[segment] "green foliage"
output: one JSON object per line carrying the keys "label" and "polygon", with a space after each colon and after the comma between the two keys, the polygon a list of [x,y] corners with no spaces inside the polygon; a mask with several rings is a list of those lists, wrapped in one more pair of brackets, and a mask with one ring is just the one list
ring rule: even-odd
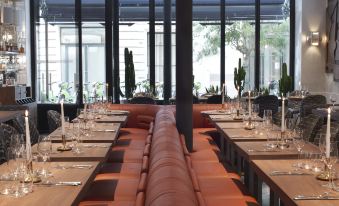
{"label": "green foliage", "polygon": [[281,79],[279,81],[279,85],[280,95],[282,95],[286,96],[287,93],[292,91],[292,77],[287,75],[287,64],[285,63],[283,63],[282,68],[282,72]]}
{"label": "green foliage", "polygon": [[259,91],[262,92],[262,95],[265,96],[269,95],[269,88],[263,87],[264,88],[260,88]]}
{"label": "green foliage", "polygon": [[124,52],[125,58],[125,95],[127,99],[133,97],[133,92],[134,92],[136,88],[135,81],[135,73],[133,59],[133,55],[132,51],[129,51],[126,47]]}
{"label": "green foliage", "polygon": [[210,87],[209,88],[205,88],[207,94],[218,94],[219,90],[219,87],[217,86],[210,85]]}
{"label": "green foliage", "polygon": [[199,93],[197,92],[199,91],[201,87],[201,83],[199,82],[194,82],[193,85],[193,89],[196,96],[198,96]]}
{"label": "green foliage", "polygon": [[241,63],[241,58],[239,58],[238,66],[239,67],[234,69],[234,85],[235,87],[238,91],[238,95],[241,96],[241,93],[244,89],[245,82],[246,72],[244,68]]}

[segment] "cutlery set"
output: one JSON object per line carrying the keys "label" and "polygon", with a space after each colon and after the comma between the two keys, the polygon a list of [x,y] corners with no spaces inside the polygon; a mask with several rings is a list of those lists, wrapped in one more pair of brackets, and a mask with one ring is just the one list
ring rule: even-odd
{"label": "cutlery set", "polygon": [[59,182],[43,182],[35,184],[35,185],[40,186],[78,186],[82,184],[81,182],[77,181],[67,182],[69,181],[61,181]]}
{"label": "cutlery set", "polygon": [[300,171],[273,171],[269,174],[272,176],[276,176],[289,175],[312,175],[312,174]]}
{"label": "cutlery set", "polygon": [[69,165],[65,166],[67,165],[58,165],[54,168],[61,169],[89,169],[93,167],[93,165],[77,164],[76,165],[72,165],[68,166]]}

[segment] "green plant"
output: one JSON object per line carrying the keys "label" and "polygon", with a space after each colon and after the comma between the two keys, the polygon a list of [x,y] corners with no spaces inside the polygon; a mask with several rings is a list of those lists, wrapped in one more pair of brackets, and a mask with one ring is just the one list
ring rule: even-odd
{"label": "green plant", "polygon": [[287,64],[285,63],[283,63],[282,68],[282,72],[281,79],[279,81],[279,87],[280,95],[282,95],[286,96],[287,93],[292,91],[292,77],[287,75]]}
{"label": "green plant", "polygon": [[260,88],[259,90],[262,94],[262,95],[266,96],[269,95],[269,88],[262,87],[264,88]]}
{"label": "green plant", "polygon": [[133,92],[134,92],[136,88],[135,79],[135,73],[133,59],[133,55],[132,51],[129,51],[126,47],[124,52],[125,58],[125,96],[127,99],[133,97]]}
{"label": "green plant", "polygon": [[245,82],[246,72],[244,68],[241,64],[241,58],[239,58],[238,66],[239,67],[234,69],[234,85],[235,87],[238,91],[238,95],[240,98],[241,94],[241,93],[244,89]]}
{"label": "green plant", "polygon": [[196,96],[198,96],[198,91],[199,91],[201,87],[201,83],[199,82],[194,82],[193,85],[193,91],[194,91]]}
{"label": "green plant", "polygon": [[218,94],[219,90],[219,87],[217,86],[213,87],[215,86],[211,85],[210,86],[209,88],[205,88],[207,94]]}

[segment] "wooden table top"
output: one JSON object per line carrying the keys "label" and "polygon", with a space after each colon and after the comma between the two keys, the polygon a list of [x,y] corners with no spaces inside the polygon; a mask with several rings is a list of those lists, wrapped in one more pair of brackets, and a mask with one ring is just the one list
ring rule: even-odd
{"label": "wooden table top", "polygon": [[[245,124],[242,122],[231,122],[233,123],[227,122],[216,122],[215,124],[218,130],[219,131],[227,138],[233,141],[247,141],[245,142],[252,141],[267,141],[267,134],[260,129],[254,130],[249,130],[245,129]],[[275,126],[274,125],[274,130],[270,132],[270,134],[278,136],[280,133],[279,127]]]}
{"label": "wooden table top", "polygon": [[102,115],[101,118],[99,118],[95,119],[95,122],[100,123],[125,123],[127,120],[127,115]]}
{"label": "wooden table top", "polygon": [[0,123],[8,121],[14,118],[18,115],[23,115],[24,113],[23,109],[22,111],[0,111]]}
{"label": "wooden table top", "polygon": [[[86,143],[114,143],[117,139],[121,125],[121,123],[100,123],[96,124],[93,133],[92,131],[92,136],[88,137],[83,137],[83,142]],[[51,133],[50,135],[52,139],[53,142],[61,142],[61,128],[58,128],[58,129]],[[69,125],[67,122],[65,128],[66,132],[66,136],[69,140],[68,134],[67,136],[69,130],[72,130],[67,126]]]}
{"label": "wooden table top", "polygon": [[[15,198],[3,195],[0,195],[0,206],[11,206],[15,205],[20,206],[31,206],[35,205],[38,206],[42,205],[46,206],[73,205],[78,205],[82,198],[85,194],[99,169],[100,169],[99,162],[79,162],[76,164],[89,164],[94,166],[92,168],[80,169],[58,169],[56,165],[70,166],[75,163],[59,162],[48,163],[49,167],[47,168],[52,172],[53,176],[48,179],[53,182],[66,181],[80,181],[82,184],[78,186],[40,186],[34,185],[33,192],[23,197],[19,198]],[[6,169],[4,166],[0,166],[0,174]],[[33,165],[34,167],[38,165]],[[0,182],[3,184],[4,182]]]}
{"label": "wooden table top", "polygon": [[[290,147],[283,150],[280,149],[270,150],[265,147],[266,142],[256,142],[250,141],[252,142],[234,142],[235,148],[239,155],[240,155],[248,160],[248,161],[262,159],[297,159],[298,157],[298,152],[291,142]],[[303,151],[320,154],[319,148],[316,146],[310,143],[309,143],[304,146]]]}
{"label": "wooden table top", "polygon": [[[291,165],[296,164],[297,160],[253,160],[252,165],[256,174],[272,189],[281,198],[285,205],[289,205],[308,206],[330,206],[339,205],[339,200],[300,200],[296,201],[292,199],[297,195],[320,195],[329,190],[330,189],[320,186],[328,182],[323,182],[316,179],[315,175],[300,175],[270,176],[271,171],[290,171],[294,169]],[[339,196],[339,192],[330,191],[332,192],[328,195]],[[336,170],[339,171],[339,162],[336,165]]]}
{"label": "wooden table top", "polygon": [[[82,153],[78,154],[73,153],[73,151],[62,151],[64,152],[57,151],[57,148],[61,146],[61,144],[59,143],[52,143],[52,153],[50,156],[50,160],[53,161],[63,161],[67,162],[86,161],[97,161],[102,162],[106,161],[111,150],[112,143],[82,143],[81,145]],[[36,144],[32,146],[32,150],[33,154],[38,152],[37,148],[39,144]],[[68,146],[72,143],[68,142],[67,144]]]}

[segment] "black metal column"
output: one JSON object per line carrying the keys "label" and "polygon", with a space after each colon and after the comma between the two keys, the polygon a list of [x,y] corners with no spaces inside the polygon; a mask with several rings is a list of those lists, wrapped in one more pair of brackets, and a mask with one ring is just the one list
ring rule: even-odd
{"label": "black metal column", "polygon": [[191,152],[193,148],[193,127],[192,108],[193,106],[192,101],[193,97],[192,90],[192,75],[193,73],[192,56],[192,0],[184,0],[186,1],[177,0],[176,3],[176,122],[179,132],[185,135],[187,148]]}
{"label": "black metal column", "polygon": [[295,86],[295,0],[290,0],[290,60],[289,69],[289,73],[292,78],[292,88],[296,87]]}
{"label": "black metal column", "polygon": [[33,20],[39,21],[38,12],[37,13],[39,6],[38,8],[38,3],[34,3],[33,1],[30,1],[30,44],[31,64],[31,94],[32,98],[36,99],[36,88],[37,80],[36,82],[37,77],[36,54],[36,32],[35,21]]}
{"label": "black metal column", "polygon": [[150,81],[150,85],[152,89],[153,94],[155,94],[155,0],[149,0],[149,48],[149,65],[150,72],[149,70],[150,77],[149,75]]}
{"label": "black metal column", "polygon": [[164,0],[164,104],[169,104],[169,100],[171,97],[172,90],[171,88],[172,84],[171,69],[171,49],[172,44],[171,37],[171,5],[172,0]]}
{"label": "black metal column", "polygon": [[[255,3],[255,78],[254,76],[255,84],[255,88],[259,90],[260,84],[260,0],[256,0]],[[250,75],[249,73],[248,75]]]}
{"label": "black metal column", "polygon": [[82,62],[82,19],[81,2],[83,1],[79,0],[76,0],[75,3],[75,27],[76,27],[78,32],[77,35],[78,40],[77,55],[76,55],[78,58],[77,65],[77,69],[79,76],[78,86],[77,97],[77,103],[78,105],[82,105],[83,103],[83,81]]}
{"label": "black metal column", "polygon": [[120,91],[119,62],[119,0],[114,0],[113,7],[113,56],[113,66],[114,64],[113,73],[113,87],[114,103],[120,104]]}
{"label": "black metal column", "polygon": [[225,0],[220,0],[220,12],[221,28],[220,32],[221,30],[220,38],[221,36],[220,53],[220,88],[222,88],[222,86],[225,82]]}
{"label": "black metal column", "polygon": [[105,51],[106,57],[105,55],[106,69],[106,82],[108,85],[108,96],[110,97],[114,96],[112,95],[113,89],[113,64],[112,60],[113,54],[113,38],[112,40],[113,34],[113,22],[112,24],[113,18],[113,13],[112,15],[113,8],[113,4],[111,0],[105,0],[105,38],[106,42],[105,47]]}

